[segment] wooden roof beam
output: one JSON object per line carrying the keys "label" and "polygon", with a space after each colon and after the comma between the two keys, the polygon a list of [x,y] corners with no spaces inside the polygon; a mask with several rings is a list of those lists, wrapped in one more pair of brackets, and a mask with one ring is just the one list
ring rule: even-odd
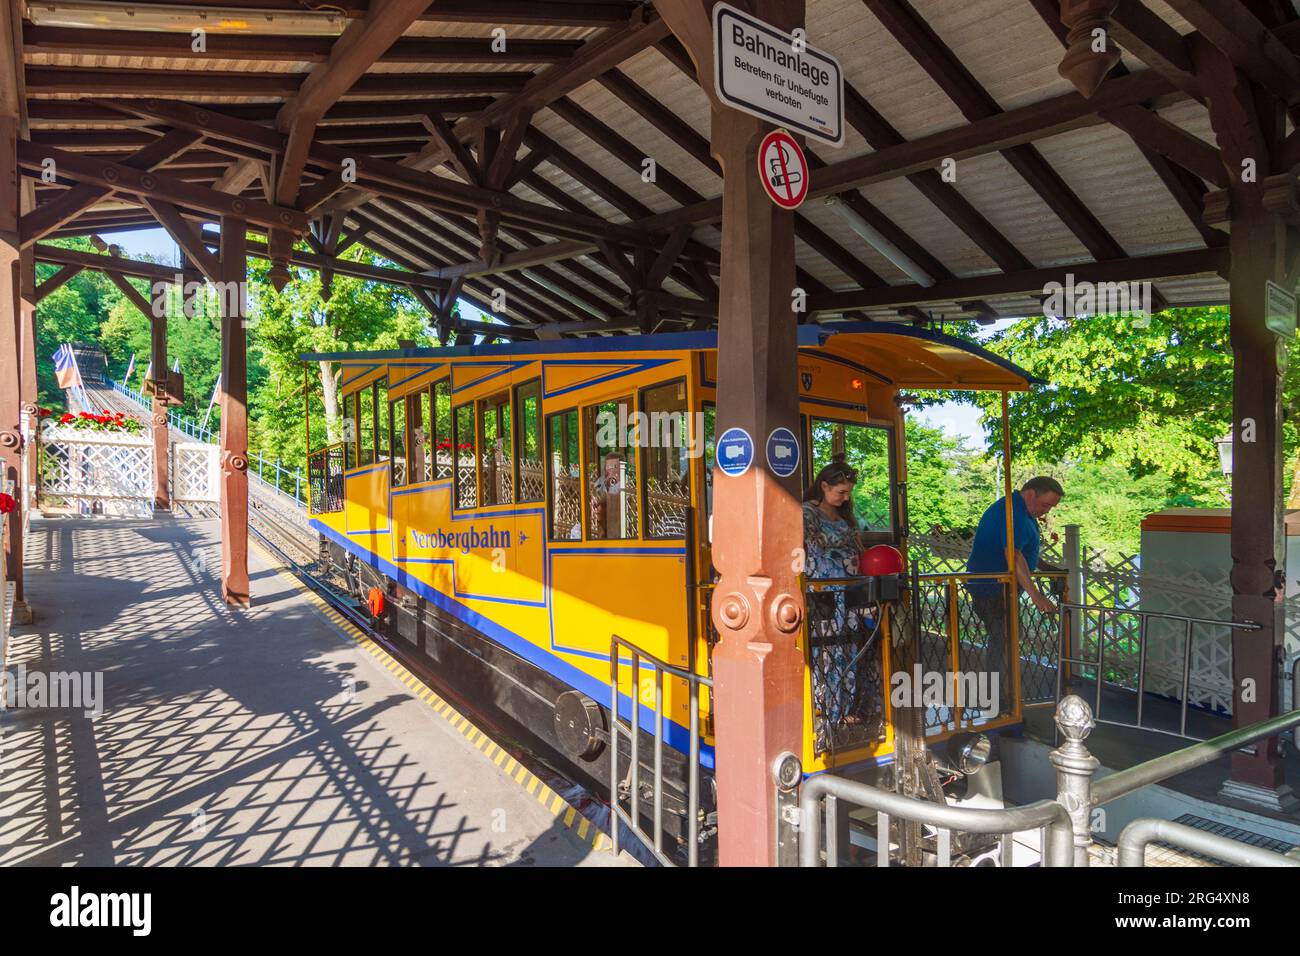
{"label": "wooden roof beam", "polygon": [[1063,281],[1067,273],[1074,275],[1074,282],[1135,282],[1196,275],[1218,274],[1228,267],[1227,249],[1202,249],[1109,261],[1071,264],[1007,274],[998,274],[949,280],[931,286],[909,285],[809,297],[810,313],[841,312],[847,309],[893,308],[906,305],[991,298],[1014,295],[1041,295],[1046,283]]}
{"label": "wooden roof beam", "polygon": [[[895,179],[932,168],[946,158],[965,159],[1104,122],[1098,113],[1112,108],[1146,102],[1168,105],[1185,97],[1160,76],[1149,69],[1107,82],[1090,101],[1074,91],[894,146],[828,165],[811,173],[810,199]],[[721,216],[721,199],[712,199],[703,203],[663,213],[635,223],[640,229],[651,232],[665,231],[680,222],[716,222]]]}
{"label": "wooden roof beam", "polygon": [[[926,170],[909,176],[909,181],[1004,271],[1031,268],[1031,263],[1004,237],[950,184],[944,182],[936,170]],[[707,140],[646,95],[631,81],[621,75],[605,77],[607,88],[711,170],[721,176],[721,169],[711,155]],[[927,250],[909,236],[856,190],[849,190],[837,197],[936,279],[952,277],[952,273]],[[874,150],[901,144],[905,140],[851,84],[845,83],[846,117]],[[695,76],[692,62],[679,45],[668,58],[691,76]],[[817,169],[827,164],[809,150],[810,166]]]}
{"label": "wooden roof beam", "polygon": [[[351,99],[340,102],[327,111],[321,122],[323,128],[360,121],[403,119],[418,123],[423,115],[432,112],[454,117],[476,113],[494,101],[490,96],[461,96],[426,99]],[[131,123],[148,123],[142,117],[131,118],[92,99],[74,100],[31,99],[30,110],[34,127],[46,123],[112,124],[116,126]],[[270,103],[222,104],[221,109],[227,116],[251,122],[269,122],[274,120],[280,104]]]}
{"label": "wooden roof beam", "polygon": [[[437,263],[453,261],[469,247],[462,244],[459,252],[441,243],[431,234],[413,235],[407,231],[418,228],[404,221],[395,213],[379,206],[370,206],[363,215],[354,212],[351,216],[361,223],[369,221],[371,225],[368,238],[381,239],[391,248],[401,249],[410,261],[423,263],[426,272],[436,277]],[[490,301],[494,285],[507,289],[509,309],[517,309],[519,315],[531,322],[545,322],[545,317],[556,312],[556,308],[537,298],[535,290],[530,290],[524,277],[500,277],[495,282],[478,285]],[[444,232],[439,232],[441,238],[447,238]],[[571,314],[562,309],[563,314]]]}
{"label": "wooden roof beam", "polygon": [[[556,235],[590,234],[638,244],[649,244],[649,238],[633,227],[611,223],[591,215],[581,215],[522,200],[506,192],[478,187],[422,172],[407,165],[379,159],[361,151],[341,149],[316,142],[309,151],[310,162],[337,171],[348,158],[355,163],[358,184],[370,190],[368,196],[383,195],[471,214],[481,207],[500,211],[503,221],[523,221],[542,231],[554,230]],[[108,100],[114,109],[205,132],[215,142],[226,140],[265,152],[278,152],[284,148],[285,137],[273,129],[224,115],[218,111],[162,99]],[[305,193],[315,187],[306,187],[300,206],[311,209]],[[335,211],[322,208],[321,213]]]}
{"label": "wooden roof beam", "polygon": [[1241,71],[1281,98],[1289,105],[1300,103],[1300,62],[1240,0],[1166,0],[1172,8],[1180,14],[1210,43],[1221,51]]}
{"label": "wooden roof beam", "polygon": [[353,21],[333,44],[328,60],[314,67],[294,97],[282,106],[276,117],[276,126],[288,139],[276,173],[275,202],[291,206],[296,200],[316,126],[321,118],[366,72],[374,63],[405,31],[428,6],[428,0],[373,0],[364,19]]}
{"label": "wooden roof beam", "polygon": [[[421,64],[482,63],[551,63],[565,61],[582,45],[580,40],[510,39],[504,51],[494,51],[491,38],[455,37],[398,38],[375,62]],[[190,58],[192,39],[188,34],[156,31],[110,30],[36,26],[29,23],[24,26],[24,45],[28,53]],[[323,63],[329,59],[334,41],[327,37],[211,34],[206,37],[206,55],[212,59],[269,62],[304,62]]]}
{"label": "wooden roof beam", "polygon": [[64,264],[56,272],[37,286],[34,293],[33,302],[38,303],[83,271],[84,267],[76,264]]}
{"label": "wooden roof beam", "polygon": [[[1203,103],[1205,96],[1193,70],[1191,57],[1183,37],[1161,17],[1152,11],[1139,0],[1121,0],[1110,18],[1110,29],[1113,38],[1121,48],[1130,52],[1152,69],[1157,71],[1174,85]],[[1041,0],[1057,6],[1055,13],[1059,23],[1059,0]]]}
{"label": "wooden roof beam", "polygon": [[154,172],[143,172],[125,165],[105,162],[93,158],[24,141],[19,143],[19,161],[24,168],[40,170],[45,159],[53,160],[59,176],[159,200],[193,207],[219,215],[228,215],[245,218],[250,222],[299,234],[308,230],[308,218],[302,213],[255,200],[239,198],[204,187],[182,182],[172,177]]}
{"label": "wooden roof beam", "polygon": [[[531,263],[526,272],[523,268],[516,270],[525,273],[515,277],[520,284],[530,289],[534,294],[551,301],[556,308],[567,309],[575,306],[601,319],[608,319],[612,315],[609,304],[572,282],[546,268],[543,263]],[[476,226],[473,221],[444,214],[441,218],[450,228],[444,227],[420,210],[397,203],[396,213],[426,232],[439,235],[443,240],[472,255]],[[503,242],[504,254],[516,252],[515,246]],[[437,268],[430,270],[432,274],[439,274]]]}
{"label": "wooden roof beam", "polygon": [[[292,97],[298,94],[304,82],[304,73],[265,73],[234,71],[128,70],[94,68],[28,67],[27,74],[29,94],[44,95],[80,93],[144,96],[237,96]],[[528,75],[524,72],[443,72],[439,73],[375,73],[362,76],[342,95],[348,99],[381,96],[436,96],[442,94],[491,93],[512,93],[522,89]]]}
{"label": "wooden roof beam", "polygon": [[[1003,110],[947,45],[906,0],[863,0],[864,3],[943,91],[969,121],[981,120],[1002,114]],[[1126,253],[1079,197],[1031,144],[1020,144],[1000,152],[1097,260],[1122,258]]]}
{"label": "wooden roof beam", "polygon": [[[634,17],[622,27],[610,30],[585,44],[567,61],[532,76],[513,95],[501,97],[481,112],[461,120],[452,130],[461,143],[471,143],[483,130],[492,126],[508,126],[512,118],[521,113],[530,114],[600,75],[667,36],[669,32],[663,21],[646,6],[638,6]],[[403,163],[417,170],[433,169],[450,159],[450,152],[445,145],[434,143]],[[341,180],[333,175],[303,200],[317,205],[328,200],[343,187]],[[331,202],[334,210],[354,207],[368,198],[363,191],[349,190],[347,194]]]}
{"label": "wooden roof beam", "polygon": [[157,281],[174,282],[178,273],[190,278],[199,276],[197,270],[187,269],[147,262],[143,262],[104,254],[89,253],[41,243],[37,243],[33,248],[35,261],[63,265],[76,265],[82,268],[107,273],[114,273]]}
{"label": "wooden roof beam", "polygon": [[1228,174],[1218,149],[1214,146],[1154,113],[1139,106],[1128,106],[1102,113],[1103,119],[1129,134],[1134,141],[1168,158],[1208,182],[1222,188],[1228,187]]}
{"label": "wooden roof beam", "polygon": [[[68,223],[112,192],[110,188],[92,183],[79,183],[59,197],[40,206],[23,216],[19,226],[23,247],[29,245]],[[145,171],[153,170],[179,155],[199,140],[200,136],[192,130],[175,129],[160,137],[151,137],[151,141],[121,163],[125,166]]]}

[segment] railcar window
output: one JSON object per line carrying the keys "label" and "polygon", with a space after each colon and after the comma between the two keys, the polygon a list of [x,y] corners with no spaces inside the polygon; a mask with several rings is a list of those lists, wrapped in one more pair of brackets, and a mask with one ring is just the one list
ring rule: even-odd
{"label": "railcar window", "polygon": [[633,447],[632,401],[625,398],[586,407],[584,411],[584,426],[588,537],[592,539],[629,539],[638,537],[636,456]]}
{"label": "railcar window", "polygon": [[813,419],[811,423],[812,452],[811,467],[813,476],[837,455],[843,455],[847,463],[857,471],[858,479],[853,492],[854,511],[863,531],[892,532],[894,528],[892,431],[885,427]]}
{"label": "railcar window", "polygon": [[481,454],[481,504],[485,506],[513,503],[513,467],[511,457],[511,425],[509,393],[501,393],[478,402],[481,433],[479,437],[479,447]]}
{"label": "railcar window", "polygon": [[642,390],[640,406],[646,431],[641,437],[640,443],[643,450],[645,537],[657,539],[685,537],[686,513],[690,503],[690,440],[685,381],[681,380]]}
{"label": "railcar window", "polygon": [[432,388],[433,406],[431,422],[432,442],[435,453],[432,457],[433,467],[432,480],[448,480],[452,478],[455,453],[452,437],[452,420],[450,390],[450,378],[444,378],[434,383]]}
{"label": "railcar window", "polygon": [[345,469],[356,467],[356,440],[357,436],[356,425],[357,418],[356,413],[356,394],[352,393],[342,398],[342,432],[341,436],[344,447],[345,460],[344,465]]}
{"label": "railcar window", "polygon": [[397,486],[407,484],[410,479],[410,471],[408,467],[406,429],[406,398],[399,398],[389,402],[388,425],[390,438],[389,442],[392,458],[392,485]]}
{"label": "railcar window", "polygon": [[375,462],[375,414],[373,385],[359,390],[357,394],[357,435],[358,453],[357,462],[359,466],[371,464]]}
{"label": "railcar window", "polygon": [[426,389],[407,397],[409,420],[408,425],[410,482],[414,483],[429,480],[429,454],[431,449],[426,430],[429,419],[429,391]]}
{"label": "railcar window", "polygon": [[455,497],[458,508],[475,508],[478,502],[475,445],[474,405],[470,403],[456,408],[454,416],[453,450],[455,465]]}
{"label": "railcar window", "polygon": [[517,476],[516,485],[516,501],[521,503],[543,501],[545,489],[545,470],[543,465],[540,402],[540,381],[534,380],[515,387],[516,438],[517,442],[516,461]]}
{"label": "railcar window", "polygon": [[582,538],[578,414],[576,408],[547,416],[548,457],[552,486],[548,526],[551,540]]}
{"label": "railcar window", "polygon": [[389,459],[390,453],[388,411],[387,384],[386,379],[380,379],[374,385],[375,432],[376,440],[376,461],[384,461]]}

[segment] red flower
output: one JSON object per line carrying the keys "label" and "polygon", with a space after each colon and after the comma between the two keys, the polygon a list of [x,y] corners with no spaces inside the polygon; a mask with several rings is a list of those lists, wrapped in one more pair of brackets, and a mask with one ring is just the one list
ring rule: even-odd
{"label": "red flower", "polygon": [[45,408],[40,408],[38,414],[40,418],[44,418],[49,417],[52,413],[51,409]]}
{"label": "red flower", "polygon": [[8,514],[12,512],[16,506],[15,498],[5,493],[0,493],[0,514]]}
{"label": "red flower", "polygon": [[75,420],[75,416],[69,412],[63,414],[60,419],[60,424],[65,425]]}

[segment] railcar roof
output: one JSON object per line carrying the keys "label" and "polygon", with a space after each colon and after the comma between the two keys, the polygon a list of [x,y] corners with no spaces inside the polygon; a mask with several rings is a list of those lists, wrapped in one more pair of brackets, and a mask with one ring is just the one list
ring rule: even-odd
{"label": "railcar roof", "polygon": [[[1021,390],[1048,382],[972,342],[927,328],[867,322],[825,326],[806,324],[797,329],[800,349],[821,350],[848,360],[877,380],[902,388],[1006,389]],[[717,331],[705,331],[577,339],[393,350],[301,353],[301,361],[333,361],[345,365],[372,364],[377,361],[420,360],[577,353],[707,351],[717,349]]]}

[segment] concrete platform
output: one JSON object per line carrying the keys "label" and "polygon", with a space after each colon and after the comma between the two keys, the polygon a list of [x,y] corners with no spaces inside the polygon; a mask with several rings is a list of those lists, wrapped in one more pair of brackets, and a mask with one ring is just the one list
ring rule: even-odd
{"label": "concrete platform", "polygon": [[6,669],[103,673],[103,713],[93,720],[80,710],[27,708],[0,712],[0,865],[616,865],[631,862],[591,845],[609,842],[556,801],[538,802],[536,781],[495,746],[449,721],[373,654],[328,620],[291,577],[275,569],[257,549],[250,550],[253,608],[242,612],[223,605],[213,570],[220,564],[216,522],[165,517],[154,519],[34,519],[27,549],[29,594],[35,623],[14,629]]}

